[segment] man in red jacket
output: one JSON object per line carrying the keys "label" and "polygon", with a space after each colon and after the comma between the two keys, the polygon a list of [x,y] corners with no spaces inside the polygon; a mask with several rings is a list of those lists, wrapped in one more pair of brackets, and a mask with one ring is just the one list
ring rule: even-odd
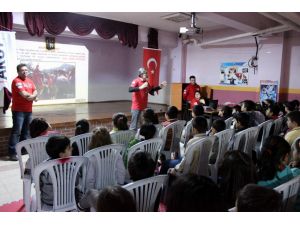
{"label": "man in red jacket", "polygon": [[184,101],[185,101],[183,105],[183,119],[188,120],[190,119],[190,114],[188,111],[189,107],[190,109],[190,105],[191,101],[195,98],[195,93],[196,91],[200,92],[200,86],[196,83],[196,79],[193,75],[189,77],[190,81],[190,84],[184,89],[183,96]]}
{"label": "man in red jacket", "polygon": [[141,112],[147,107],[148,101],[148,93],[154,96],[154,92],[161,89],[167,85],[166,81],[162,82],[159,86],[155,87],[151,87],[148,82],[148,76],[147,72],[144,68],[140,68],[138,71],[138,77],[132,81],[131,85],[129,88],[129,92],[133,93],[132,94],[132,104],[131,111],[132,117],[130,126],[130,130],[137,130],[138,123],[140,116]]}

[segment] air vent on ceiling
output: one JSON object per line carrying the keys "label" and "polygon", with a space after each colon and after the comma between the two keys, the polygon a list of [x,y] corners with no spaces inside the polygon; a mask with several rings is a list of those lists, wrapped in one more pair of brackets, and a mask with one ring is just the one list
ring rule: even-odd
{"label": "air vent on ceiling", "polygon": [[171,21],[178,23],[185,21],[190,20],[191,16],[191,15],[187,13],[183,13],[179,12],[180,13],[175,13],[160,17],[163,19]]}

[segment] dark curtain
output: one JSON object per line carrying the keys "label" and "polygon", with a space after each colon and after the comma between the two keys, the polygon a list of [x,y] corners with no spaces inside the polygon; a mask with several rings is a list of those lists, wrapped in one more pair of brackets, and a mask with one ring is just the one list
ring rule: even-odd
{"label": "dark curtain", "polygon": [[57,35],[63,32],[67,26],[74,33],[81,36],[87,35],[91,33],[95,29],[98,35],[104,39],[110,39],[116,35],[117,35],[119,40],[121,44],[130,47],[136,48],[138,41],[138,27],[137,25],[120,22],[111,20],[88,16],[69,13],[56,12],[40,13],[31,12],[27,12],[24,17],[26,26],[28,31],[32,36],[36,35],[41,36],[44,34],[44,29],[49,33],[53,35]]}
{"label": "dark curtain", "polygon": [[148,35],[148,48],[158,49],[158,33],[157,29],[151,28],[149,28]]}
{"label": "dark curtain", "polygon": [[10,31],[12,30],[13,22],[13,17],[12,12],[0,12],[0,31]]}

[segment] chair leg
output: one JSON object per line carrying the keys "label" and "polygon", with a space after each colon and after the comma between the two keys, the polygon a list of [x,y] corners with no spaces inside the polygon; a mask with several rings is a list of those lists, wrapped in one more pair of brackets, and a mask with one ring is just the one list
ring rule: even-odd
{"label": "chair leg", "polygon": [[23,199],[25,206],[26,211],[29,212],[30,212],[30,207],[31,191],[31,179],[24,178],[23,181]]}

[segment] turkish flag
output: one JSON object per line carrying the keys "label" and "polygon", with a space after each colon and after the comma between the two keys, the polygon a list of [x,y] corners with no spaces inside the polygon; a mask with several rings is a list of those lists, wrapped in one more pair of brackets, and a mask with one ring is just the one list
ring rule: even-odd
{"label": "turkish flag", "polygon": [[143,66],[147,71],[149,79],[148,81],[150,85],[150,86],[155,87],[159,85],[159,79],[160,65],[161,49],[143,48]]}

